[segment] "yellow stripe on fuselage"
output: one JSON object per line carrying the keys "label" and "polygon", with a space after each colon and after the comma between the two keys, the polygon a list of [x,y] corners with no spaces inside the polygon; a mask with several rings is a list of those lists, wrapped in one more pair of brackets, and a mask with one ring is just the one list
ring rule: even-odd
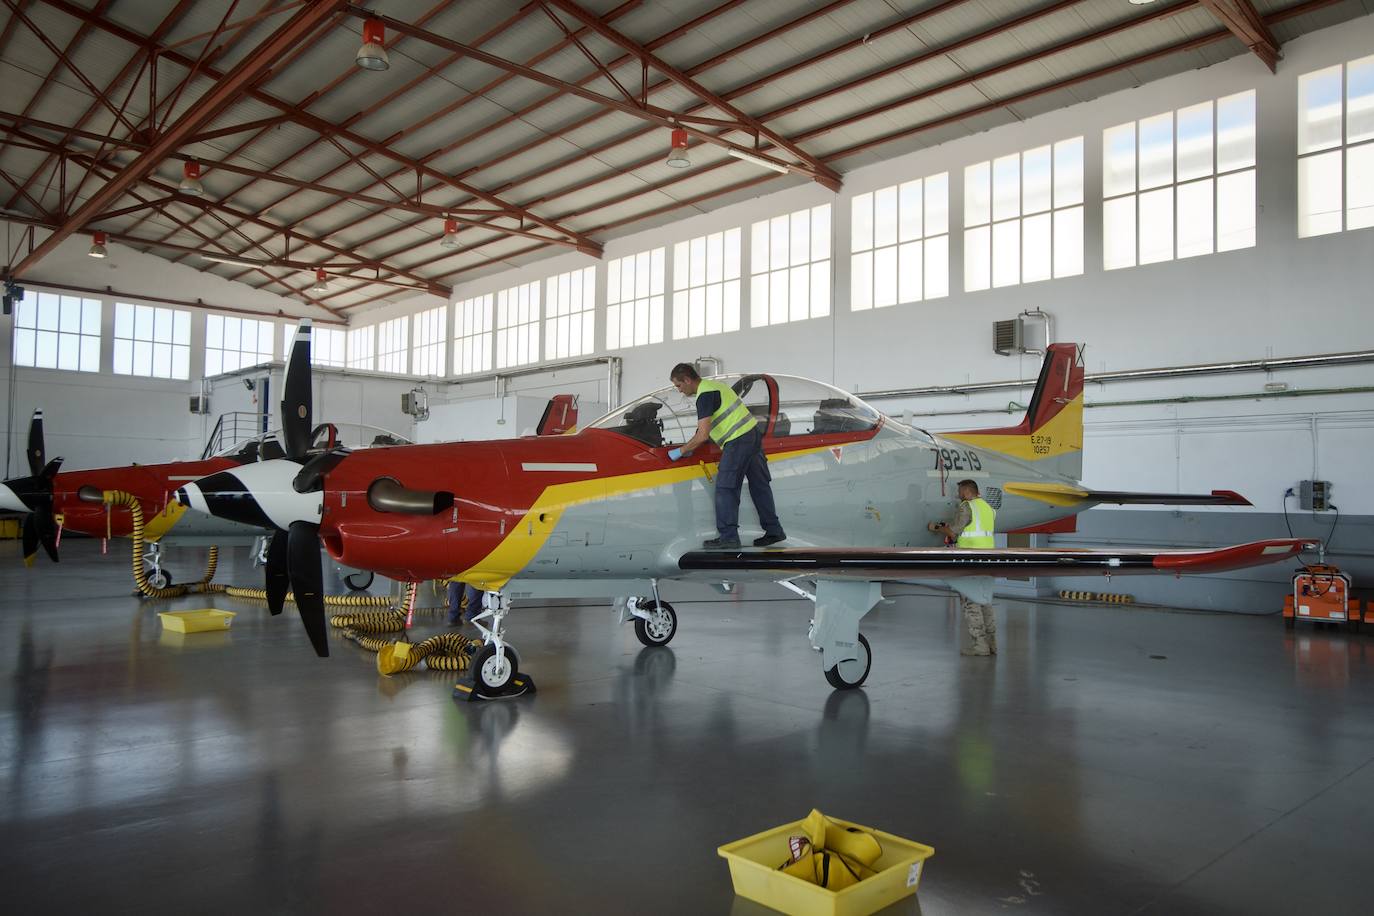
{"label": "yellow stripe on fuselage", "polygon": [[[691,464],[613,477],[592,478],[556,484],[546,487],[517,525],[487,556],[454,578],[487,590],[500,589],[531,562],[555,529],[564,511],[572,507],[626,494],[715,476],[719,462]],[[770,455],[769,462],[793,459],[830,450],[830,445]]]}
{"label": "yellow stripe on fuselage", "polygon": [[1029,461],[1038,461],[1083,449],[1083,397],[1080,393],[1043,426],[1026,435],[1016,434],[941,434],[946,438],[969,446],[998,452],[1014,458]]}
{"label": "yellow stripe on fuselage", "polygon": [[181,518],[188,509],[175,500],[169,500],[164,510],[148,520],[144,532],[145,540],[153,542],[159,541]]}

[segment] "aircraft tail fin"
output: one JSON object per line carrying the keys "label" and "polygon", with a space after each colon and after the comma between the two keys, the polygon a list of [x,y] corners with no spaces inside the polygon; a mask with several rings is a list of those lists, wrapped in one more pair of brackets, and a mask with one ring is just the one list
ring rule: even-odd
{"label": "aircraft tail fin", "polygon": [[536,430],[536,436],[564,435],[576,430],[578,421],[578,406],[576,396],[571,394],[559,394],[551,398],[547,404]]}
{"label": "aircraft tail fin", "polygon": [[947,437],[973,447],[992,450],[1031,462],[1047,471],[1077,480],[1082,478],[1084,369],[1079,345],[1071,343],[1050,344],[1026,413],[1021,423],[1012,427],[981,429],[947,433]]}

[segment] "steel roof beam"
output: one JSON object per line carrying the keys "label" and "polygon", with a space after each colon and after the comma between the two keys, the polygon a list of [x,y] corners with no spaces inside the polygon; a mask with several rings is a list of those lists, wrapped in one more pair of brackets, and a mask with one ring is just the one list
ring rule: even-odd
{"label": "steel roof beam", "polygon": [[[174,27],[195,0],[179,0],[175,7],[164,17],[152,34],[158,38]],[[127,80],[133,72],[136,65],[147,58],[143,50],[137,50],[129,59],[110,83],[111,88]],[[90,120],[100,108],[99,102],[93,101],[74,123],[75,128],[79,128]],[[51,163],[51,158],[47,158],[31,173],[29,181],[31,182]],[[108,146],[115,146],[119,144],[107,135],[105,141]],[[9,208],[13,206],[15,200],[11,199],[5,206]],[[61,142],[65,144],[71,137],[66,135]],[[83,27],[90,24],[83,23]]]}
{"label": "steel roof beam", "polygon": [[[449,116],[468,103],[483,96],[505,82],[515,78],[514,74],[503,73],[497,78],[386,138],[384,142],[393,143],[441,118]],[[461,59],[462,54],[451,54],[423,74],[400,86],[342,122],[343,126],[350,126],[369,116],[402,96],[436,72]],[[531,1],[515,15],[499,23],[474,40],[477,45],[485,44],[528,15],[533,6]],[[638,7],[640,0],[626,0],[605,14],[608,22]],[[271,167],[277,169],[316,145],[320,140],[315,138]],[[381,214],[371,213],[329,230],[322,238],[327,238],[364,220],[373,218]],[[339,205],[341,201],[333,200],[303,216],[301,222],[310,220]],[[551,55],[566,46],[566,42],[560,42],[528,61],[533,63]],[[419,160],[426,165],[447,152],[447,147],[422,156]],[[276,199],[269,206],[275,207],[294,197],[299,191],[292,191]],[[347,167],[347,162],[331,168],[316,180],[327,178]],[[420,194],[443,188],[443,183],[435,182],[427,188],[419,188]],[[391,173],[390,178],[395,179],[406,175],[411,171],[403,167]],[[499,234],[507,232],[504,228],[486,227]],[[727,5],[737,4],[743,0],[728,0]],[[431,17],[425,16],[416,21],[422,24]],[[464,208],[454,207],[451,212],[462,212]],[[366,192],[377,185],[373,184],[362,189]],[[409,225],[419,226],[419,220]]]}
{"label": "steel roof beam", "polygon": [[217,82],[143,154],[123,168],[57,229],[15,266],[13,274],[20,277],[54,250],[92,216],[104,210],[137,181],[148,174],[189,136],[206,124],[236,100],[240,92],[266,73],[280,57],[315,31],[344,4],[347,0],[321,0],[314,4],[306,6],[256,48],[227,74],[217,78]]}
{"label": "steel roof beam", "polygon": [[1258,14],[1249,0],[1201,0],[1202,4],[1239,40],[1265,64],[1272,73],[1276,71],[1277,62],[1281,55],[1278,42]]}
{"label": "steel roof beam", "polygon": [[711,107],[734,119],[759,140],[765,138],[809,168],[815,180],[832,191],[838,192],[841,182],[840,174],[803,149],[792,140],[769,128],[761,121],[747,114],[717,94],[710,91],[686,73],[667,63],[640,44],[593,16],[572,0],[541,0],[546,9],[550,5],[571,16],[604,38],[640,60],[643,65],[655,69]]}
{"label": "steel roof beam", "polygon": [[[1150,52],[1111,66],[1048,84],[1010,98],[995,100],[984,105],[856,145],[826,157],[830,163],[870,148],[1012,104],[1169,55],[1201,47],[1224,39],[1230,33],[1220,31]],[[974,82],[992,74],[1095,40],[1100,40],[1127,28],[1194,8],[1196,4],[1189,3],[1159,9],[1147,15],[1114,25],[968,76],[957,82]],[[931,91],[924,91],[823,126],[801,135],[804,140],[925,98]],[[638,191],[577,210],[584,215],[644,194],[659,190],[730,163],[724,162],[690,170],[691,174],[671,178]],[[1264,20],[1267,25],[1272,25],[1332,4],[1340,0],[1309,0],[1294,7],[1271,14]],[[679,201],[654,211],[595,226],[589,231],[604,232],[686,204]],[[465,267],[465,271],[493,265],[538,249],[529,247]],[[769,179],[764,177],[715,190],[693,202],[738,190]],[[548,194],[544,202],[598,183],[600,179]],[[438,258],[414,265],[417,269],[425,267]],[[627,167],[633,169],[653,160],[645,160]],[[463,251],[471,251],[481,246],[473,246]],[[942,91],[954,87],[947,83]]]}
{"label": "steel roof beam", "polygon": [[[496,68],[508,71],[586,100],[669,129],[681,127],[704,142],[725,148],[750,153],[788,170],[805,176],[835,190],[839,187],[838,174],[826,167],[819,171],[805,161],[800,164],[780,159],[725,139],[721,136],[680,122],[676,113],[656,106],[634,104],[587,89],[580,85],[556,78],[534,69],[435,33],[386,16],[378,16],[388,29],[422,39],[442,49],[461,53],[472,59]],[[745,121],[732,125],[740,131],[751,132],[752,128]],[[362,11],[350,10],[354,15],[367,16]]]}
{"label": "steel roof beam", "polygon": [[[473,197],[481,199],[495,207],[512,211],[525,221],[535,223],[565,238],[553,241],[599,257],[601,252],[601,245],[588,237],[559,225],[527,210],[507,203],[488,192],[452,178],[422,163],[391,150],[385,144],[359,135],[310,113],[302,107],[285,101],[258,87],[239,87],[248,96],[291,116],[294,121],[320,133],[333,135],[437,180]],[[178,52],[168,50],[161,45],[107,20],[97,20],[98,27],[117,37],[156,53],[162,58],[189,69],[195,61]],[[49,5],[62,10],[79,19],[90,20],[89,12],[66,0],[43,0]],[[346,8],[346,0],[316,0],[327,5],[328,12],[319,17],[324,18],[335,11]],[[220,82],[209,92],[214,93],[226,75],[210,67],[202,67],[202,73]],[[317,4],[305,7],[313,15],[318,13]],[[197,129],[209,120],[205,119],[197,125]],[[500,227],[492,227],[494,231],[500,231]]]}

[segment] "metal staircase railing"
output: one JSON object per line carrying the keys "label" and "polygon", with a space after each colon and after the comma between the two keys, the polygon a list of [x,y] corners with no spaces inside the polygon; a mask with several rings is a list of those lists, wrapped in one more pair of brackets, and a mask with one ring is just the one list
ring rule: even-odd
{"label": "metal staircase railing", "polygon": [[257,437],[266,431],[264,416],[258,412],[234,411],[220,415],[208,439],[201,456],[203,460],[221,452],[243,441]]}

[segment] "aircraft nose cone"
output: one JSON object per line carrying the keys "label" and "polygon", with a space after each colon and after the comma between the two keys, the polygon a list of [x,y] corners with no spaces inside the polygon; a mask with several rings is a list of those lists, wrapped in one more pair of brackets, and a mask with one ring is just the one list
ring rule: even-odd
{"label": "aircraft nose cone", "polygon": [[9,485],[4,483],[0,483],[0,511],[23,513],[28,513],[29,509]]}

